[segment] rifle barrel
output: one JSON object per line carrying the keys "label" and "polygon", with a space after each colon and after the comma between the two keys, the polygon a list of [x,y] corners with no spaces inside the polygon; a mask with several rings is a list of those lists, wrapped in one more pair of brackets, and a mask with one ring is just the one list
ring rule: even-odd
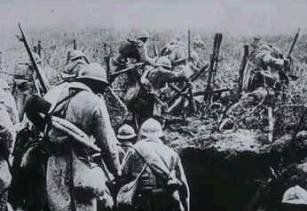
{"label": "rifle barrel", "polygon": [[27,52],[29,56],[34,69],[36,71],[38,79],[41,85],[43,93],[47,93],[47,91],[49,90],[49,86],[47,83],[46,85],[42,76],[42,73],[38,67],[34,58],[33,55],[32,51],[28,43],[25,35],[23,31],[20,23],[18,23],[18,25],[22,38],[22,42],[23,42]]}

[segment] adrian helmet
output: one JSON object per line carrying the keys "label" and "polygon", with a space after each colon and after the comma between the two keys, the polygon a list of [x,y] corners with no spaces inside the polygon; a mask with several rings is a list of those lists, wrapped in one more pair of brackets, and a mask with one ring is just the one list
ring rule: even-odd
{"label": "adrian helmet", "polygon": [[164,136],[164,135],[161,124],[156,120],[152,118],[147,119],[142,125],[140,129],[140,135],[141,135],[148,138],[159,138]]}
{"label": "adrian helmet", "polygon": [[79,74],[76,78],[77,80],[88,79],[103,82],[107,84],[109,83],[107,79],[107,75],[106,71],[100,64],[96,63],[90,63],[90,64],[83,68],[79,73]]}

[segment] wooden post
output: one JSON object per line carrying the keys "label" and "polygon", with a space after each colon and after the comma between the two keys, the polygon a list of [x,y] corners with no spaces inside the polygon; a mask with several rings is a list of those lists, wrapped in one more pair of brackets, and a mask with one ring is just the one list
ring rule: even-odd
{"label": "wooden post", "polygon": [[42,49],[41,42],[39,39],[37,46],[37,52],[40,57],[41,57],[41,51]]}
{"label": "wooden post", "polygon": [[76,50],[77,48],[77,44],[76,39],[73,39],[73,49]]}
{"label": "wooden post", "polygon": [[69,63],[70,57],[71,52],[69,50],[67,53],[66,61],[66,65]]}
{"label": "wooden post", "polygon": [[188,31],[188,58],[189,62],[191,59],[191,34],[189,29]]}
{"label": "wooden post", "polygon": [[239,83],[237,96],[240,97],[243,90],[244,75],[247,64],[249,53],[249,47],[248,45],[244,45],[244,52],[242,60],[239,71],[239,78],[238,83]]}

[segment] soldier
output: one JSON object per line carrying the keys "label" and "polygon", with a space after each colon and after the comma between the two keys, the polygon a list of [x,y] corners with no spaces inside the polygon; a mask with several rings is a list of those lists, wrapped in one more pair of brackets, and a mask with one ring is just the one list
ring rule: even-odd
{"label": "soldier", "polygon": [[119,128],[118,131],[117,137],[119,141],[122,148],[123,148],[124,152],[127,152],[132,146],[132,145],[136,143],[136,140],[137,136],[135,132],[134,128],[127,124],[125,124]]}
{"label": "soldier", "polygon": [[152,105],[153,109],[151,115],[159,119],[162,115],[163,109],[167,109],[167,105],[163,102],[163,98],[164,92],[167,88],[168,83],[184,81],[188,81],[188,77],[187,72],[182,70],[180,71],[172,71],[172,66],[170,61],[166,56],[158,58],[156,63],[158,67],[151,69],[145,71],[141,78],[142,85],[153,98],[154,105]]}
{"label": "soldier", "polygon": [[154,61],[148,56],[147,49],[147,42],[149,38],[149,36],[148,32],[144,31],[142,31],[137,35],[136,40],[126,39],[128,40],[120,45],[119,50],[119,56],[112,61],[113,65],[119,68],[121,68],[125,67],[128,62],[133,63],[143,62],[146,64],[153,65],[154,67]]}
{"label": "soldier", "polygon": [[8,84],[4,81],[1,80],[0,101],[0,116],[1,114],[0,123],[0,135],[1,139],[0,144],[0,211],[5,211],[9,208],[7,207],[8,193],[8,189],[11,183],[12,177],[9,168],[10,162],[9,164],[9,159],[13,149],[15,141],[16,135],[16,131],[14,126],[17,122],[18,117],[16,111],[16,106],[13,98],[8,91]]}
{"label": "soldier", "polygon": [[[15,97],[17,106],[19,113],[19,117],[20,121],[22,121],[24,112],[23,112],[26,99],[30,96],[34,94],[41,94],[41,86],[38,81],[37,79],[37,75],[33,68],[31,61],[29,61],[21,65],[20,64],[16,66],[14,76],[14,83],[13,94]],[[43,69],[42,61],[38,54],[34,53],[33,52],[33,56],[36,62],[38,67],[41,69]],[[42,79],[47,87],[49,84],[45,71],[42,71]]]}
{"label": "soldier", "polygon": [[252,113],[259,105],[266,104],[272,105],[276,100],[276,98],[284,85],[289,84],[289,79],[287,73],[289,71],[291,63],[291,58],[284,59],[282,54],[277,49],[270,45],[263,43],[260,38],[254,38],[254,39],[251,45],[252,51],[250,55],[248,64],[252,66],[252,68],[246,71],[242,89],[245,91],[238,102],[231,106],[227,112],[226,117],[222,122],[220,126],[220,130],[229,129],[233,129],[242,120],[248,115]]}
{"label": "soldier", "polygon": [[82,51],[78,50],[72,50],[69,55],[69,58],[66,66],[65,69],[61,75],[63,80],[68,81],[74,79],[78,74],[80,70],[89,64],[89,61],[85,54]]}
{"label": "soldier", "polygon": [[150,210],[154,211],[173,210],[180,210],[189,211],[189,189],[183,168],[178,154],[172,149],[163,144],[162,140],[164,135],[160,123],[153,119],[147,119],[142,125],[140,129],[139,139],[131,151],[128,152],[127,158],[123,166],[123,179],[128,182],[137,179],[137,183],[136,191],[133,202],[134,202],[133,206],[134,210]]}
{"label": "soldier", "polygon": [[191,57],[189,62],[188,53],[188,47],[177,35],[176,39],[172,40],[163,47],[161,51],[160,56],[167,56],[168,58],[171,62],[173,67],[181,69],[186,67],[187,65],[185,64],[189,63],[194,66],[194,69],[201,66],[202,65],[200,62],[199,56],[196,51],[192,49],[191,52]]}
{"label": "soldier", "polygon": [[[89,137],[93,137],[96,145],[101,149],[101,156],[110,171],[117,178],[120,174],[120,165],[116,146],[117,140],[110,122],[110,118],[102,95],[108,84],[105,70],[98,64],[92,63],[82,70],[74,81],[61,85],[57,86],[46,94],[45,99],[51,103],[47,116],[56,116],[62,118],[76,126],[81,130]],[[49,209],[57,211],[84,210],[96,210],[96,193],[91,186],[87,191],[87,183],[94,182],[93,177],[101,179],[105,176],[89,171],[92,167],[86,167],[90,164],[91,150],[80,143],[75,141],[74,138],[47,124],[47,147],[49,154],[46,173],[46,186]],[[76,187],[76,179],[79,178],[84,187]]]}
{"label": "soldier", "polygon": [[112,64],[117,68],[115,69],[120,69],[124,68],[128,65],[138,63],[138,64],[142,63],[142,69],[137,69],[138,72],[134,71],[127,72],[127,77],[126,86],[128,87],[126,92],[123,98],[125,103],[126,103],[128,108],[135,114],[134,110],[138,110],[135,106],[135,102],[140,94],[141,86],[140,82],[140,78],[146,65],[155,66],[154,60],[148,56],[147,49],[147,43],[149,35],[146,31],[139,33],[135,40],[126,39],[128,40],[119,47],[119,56],[112,60]]}
{"label": "soldier", "polygon": [[0,79],[0,102],[4,104],[6,107],[6,108],[10,115],[12,123],[15,125],[18,123],[19,123],[19,118],[17,109],[15,100],[12,94],[11,95],[11,90],[7,82],[3,80]]}
{"label": "soldier", "polygon": [[205,47],[205,45],[201,38],[201,37],[199,34],[195,36],[193,40],[193,47],[196,51],[196,49],[202,49],[202,51]]}

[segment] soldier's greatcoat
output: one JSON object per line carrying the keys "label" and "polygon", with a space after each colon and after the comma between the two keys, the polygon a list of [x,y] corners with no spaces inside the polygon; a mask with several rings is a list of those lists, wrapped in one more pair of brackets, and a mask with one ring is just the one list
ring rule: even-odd
{"label": "soldier's greatcoat", "polygon": [[[145,165],[144,158],[150,162],[151,167],[147,166],[139,179],[137,186],[137,191],[135,201],[135,205],[136,210],[152,210],[154,211],[173,210],[170,197],[167,191],[167,181],[164,179],[169,176],[164,174],[173,170],[174,174],[173,176],[180,181],[179,195],[185,211],[189,211],[189,189],[184,171],[178,154],[172,149],[163,144],[159,138],[146,138],[137,142],[134,146],[135,150],[133,149],[129,151],[123,164],[123,178],[126,180],[131,181],[138,177]],[[151,169],[154,168],[159,171],[159,175]],[[143,155],[141,157],[139,153]]]}
{"label": "soldier's greatcoat", "polygon": [[[68,103],[64,103],[54,109],[54,115],[58,115],[74,124],[89,136],[93,136],[96,140],[96,144],[102,149],[102,157],[110,171],[115,175],[119,174],[119,163],[118,154],[116,146],[117,140],[114,132],[111,126],[110,119],[104,100],[93,93],[90,88],[80,82],[63,83],[47,93],[45,99],[52,103],[60,101],[69,95],[73,90],[78,92],[70,98]],[[87,152],[86,147],[78,144],[71,138],[63,134],[61,131],[51,128],[48,134],[49,138],[49,142],[48,149],[50,153],[47,164],[47,171],[46,176],[48,203],[50,210],[59,211],[71,211],[74,203],[76,210],[95,210],[95,204],[86,203],[76,196],[72,179],[73,172],[71,172],[72,152],[78,156],[82,157],[86,157]]]}
{"label": "soldier's greatcoat", "polygon": [[284,70],[284,60],[282,55],[273,47],[263,43],[259,43],[252,51],[249,59],[249,68],[246,72],[250,73],[245,75],[246,79],[244,83],[243,88],[245,92],[241,97],[239,101],[228,109],[227,116],[234,120],[238,123],[242,120],[251,112],[258,106],[264,103],[270,103],[270,105],[273,105],[277,92],[280,91],[280,88],[283,82],[281,79],[281,75]]}
{"label": "soldier's greatcoat", "polygon": [[6,211],[7,207],[8,189],[11,183],[12,177],[9,168],[8,159],[9,161],[9,156],[13,149],[16,136],[16,132],[14,126],[17,122],[18,117],[15,102],[12,96],[8,92],[1,89],[0,92],[0,150],[0,211]]}

